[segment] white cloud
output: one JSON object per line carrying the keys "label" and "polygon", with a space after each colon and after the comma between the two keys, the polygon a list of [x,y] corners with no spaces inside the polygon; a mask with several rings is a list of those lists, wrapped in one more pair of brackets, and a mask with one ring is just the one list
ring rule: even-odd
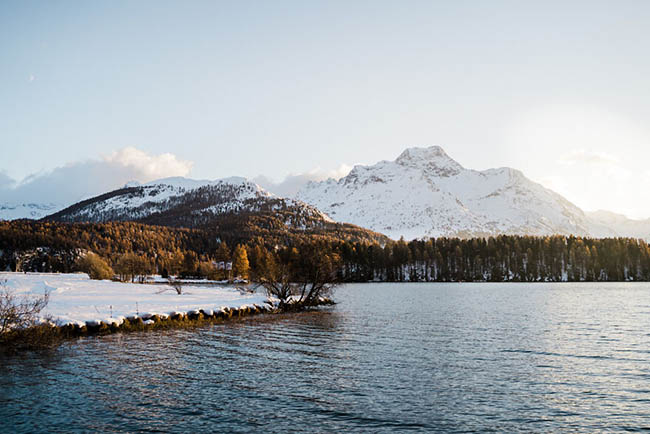
{"label": "white cloud", "polygon": [[509,164],[521,170],[533,179],[554,190],[585,210],[602,209],[624,214],[630,217],[650,217],[650,190],[644,187],[648,185],[646,161],[650,161],[650,131],[642,119],[625,112],[615,111],[613,107],[604,107],[567,103],[546,105],[518,113],[506,130],[506,141],[510,143]]}
{"label": "white cloud", "polygon": [[299,174],[294,174],[288,175],[285,179],[280,182],[275,182],[262,174],[252,180],[269,191],[277,195],[287,197],[292,197],[306,184],[311,181],[321,181],[327,179],[332,178],[337,180],[345,176],[352,170],[352,166],[345,164],[341,164],[338,168],[330,170],[323,170],[319,168],[312,169],[311,171]]}
{"label": "white cloud", "polygon": [[138,176],[137,180],[143,182],[170,176],[186,176],[191,170],[193,163],[191,162],[178,159],[174,154],[169,153],[165,153],[158,155],[150,155],[145,152],[132,147],[128,147],[114,152],[108,156],[104,157],[104,161],[109,164],[132,168],[136,172]]}
{"label": "white cloud", "polygon": [[151,155],[130,146],[102,158],[72,163],[48,171],[30,175],[17,184],[7,176],[0,173],[0,202],[25,203],[53,203],[67,206],[84,199],[119,188],[129,181],[147,182],[155,179],[172,176],[187,176],[192,166],[191,162],[181,160],[172,154]]}
{"label": "white cloud", "polygon": [[620,160],[609,154],[602,152],[581,149],[579,150],[574,150],[569,153],[562,155],[558,161],[558,163],[569,166],[572,166],[580,164],[598,166],[620,166]]}
{"label": "white cloud", "polygon": [[650,181],[650,172],[636,170],[612,155],[599,153],[576,152],[568,154],[560,159],[561,164],[555,170],[538,179],[541,184],[562,195],[586,211],[606,210],[626,215],[627,217],[640,219],[650,217],[650,197],[645,187]]}

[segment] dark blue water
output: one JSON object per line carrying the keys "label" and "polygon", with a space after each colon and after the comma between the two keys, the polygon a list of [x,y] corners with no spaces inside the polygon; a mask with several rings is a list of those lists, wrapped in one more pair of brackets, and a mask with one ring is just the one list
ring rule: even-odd
{"label": "dark blue water", "polygon": [[0,359],[0,427],[7,432],[195,432],[250,432],[353,431],[372,432],[412,431],[584,432],[650,429],[650,284],[507,284],[371,284],[343,286],[336,292],[337,306],[313,313],[261,317],[190,331],[153,332],[82,339],[51,353]]}

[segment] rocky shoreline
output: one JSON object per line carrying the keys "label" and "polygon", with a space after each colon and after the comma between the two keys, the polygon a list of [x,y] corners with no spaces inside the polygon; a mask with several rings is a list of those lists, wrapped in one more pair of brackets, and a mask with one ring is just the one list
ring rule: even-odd
{"label": "rocky shoreline", "polygon": [[[184,328],[209,324],[215,324],[262,314],[276,314],[296,311],[281,309],[268,301],[266,305],[253,305],[236,308],[223,308],[219,310],[191,310],[187,312],[171,312],[167,314],[148,314],[148,313],[126,317],[113,318],[102,321],[87,321],[83,323],[72,323],[60,326],[56,326],[64,336],[76,337],[80,336],[97,335],[123,332],[178,328]],[[322,298],[316,307],[334,305],[334,301],[328,298]]]}

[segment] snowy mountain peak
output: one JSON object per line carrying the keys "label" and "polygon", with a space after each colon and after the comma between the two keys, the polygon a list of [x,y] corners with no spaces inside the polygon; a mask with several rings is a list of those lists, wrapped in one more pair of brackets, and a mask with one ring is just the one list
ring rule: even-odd
{"label": "snowy mountain peak", "polygon": [[443,177],[454,176],[465,170],[461,165],[446,154],[442,147],[438,146],[425,147],[427,148],[418,147],[406,148],[395,161],[399,165],[423,170],[430,174]]}
{"label": "snowy mountain peak", "polygon": [[466,169],[446,154],[440,146],[407,149],[394,161],[381,161],[371,166],[355,166],[349,175],[336,182],[310,183],[298,192],[299,199],[316,207],[337,221],[357,224],[385,234],[395,239],[403,236],[408,239],[426,237],[457,236],[462,238],[503,234],[538,235],[561,234],[610,236],[615,233],[611,228],[586,216],[582,210],[561,196],[530,180],[520,171],[505,167],[481,171]]}

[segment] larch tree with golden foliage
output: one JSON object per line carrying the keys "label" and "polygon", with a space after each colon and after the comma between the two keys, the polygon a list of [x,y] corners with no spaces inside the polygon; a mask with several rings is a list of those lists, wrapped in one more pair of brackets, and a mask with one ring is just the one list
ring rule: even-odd
{"label": "larch tree with golden foliage", "polygon": [[248,279],[249,275],[249,271],[250,267],[246,248],[242,245],[238,244],[235,249],[233,257],[233,271],[235,276],[245,279]]}

